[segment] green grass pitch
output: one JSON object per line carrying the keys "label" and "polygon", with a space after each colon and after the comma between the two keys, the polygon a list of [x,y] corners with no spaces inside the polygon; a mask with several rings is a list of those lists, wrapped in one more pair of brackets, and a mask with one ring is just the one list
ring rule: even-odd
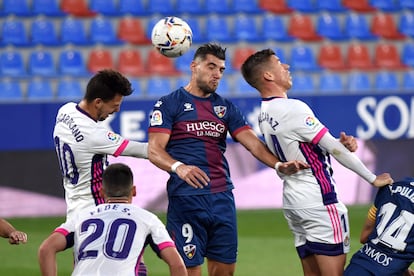
{"label": "green grass pitch", "polygon": [[[235,275],[240,276],[273,275],[278,276],[291,275],[302,275],[300,263],[295,250],[292,236],[280,209],[273,210],[238,211],[239,239],[239,250],[238,261]],[[37,249],[43,239],[47,237],[54,228],[63,222],[63,218],[13,218],[7,219],[18,229],[27,232],[29,239],[28,243],[24,245],[14,246],[9,245],[6,239],[0,239],[0,254],[1,258],[0,275],[24,276],[31,275],[40,275],[37,259]],[[359,234],[369,206],[354,206],[349,208],[349,213],[351,229],[351,254],[359,248]],[[150,276],[163,276],[168,275],[168,267],[154,255],[151,249],[147,249],[144,257]],[[72,254],[70,249],[58,254],[58,276],[70,275],[72,268]],[[165,214],[159,214],[160,218],[165,222]],[[207,275],[205,268],[202,275]]]}

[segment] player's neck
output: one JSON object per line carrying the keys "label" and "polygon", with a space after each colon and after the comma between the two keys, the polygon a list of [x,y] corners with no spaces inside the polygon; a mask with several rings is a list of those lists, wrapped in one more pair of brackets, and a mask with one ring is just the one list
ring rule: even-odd
{"label": "player's neck", "polygon": [[106,199],[106,203],[130,203],[130,202],[129,198],[125,197],[109,197]]}

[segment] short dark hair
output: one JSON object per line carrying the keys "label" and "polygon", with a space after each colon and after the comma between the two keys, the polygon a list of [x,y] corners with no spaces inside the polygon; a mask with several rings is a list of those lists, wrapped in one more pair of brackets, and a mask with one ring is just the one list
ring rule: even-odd
{"label": "short dark hair", "polygon": [[275,52],[271,49],[265,49],[255,53],[249,57],[245,60],[241,67],[241,72],[245,80],[252,86],[256,88],[258,88],[258,81],[260,77],[260,75],[254,73],[260,71],[260,67],[269,60],[271,56],[275,55]]}
{"label": "short dark hair", "polygon": [[133,91],[131,84],[127,78],[117,71],[110,69],[104,69],[95,74],[88,82],[86,92],[83,98],[88,102],[90,102],[97,98],[101,98],[105,102],[112,100],[116,95],[129,96]]}
{"label": "short dark hair", "polygon": [[131,189],[133,185],[133,174],[129,166],[122,163],[115,163],[108,166],[104,171],[102,177],[102,183],[105,193],[107,197],[129,197]]}
{"label": "short dark hair", "polygon": [[194,61],[197,58],[202,58],[200,59],[205,60],[206,56],[209,54],[213,55],[218,58],[222,60],[225,60],[226,56],[226,48],[224,48],[218,44],[216,43],[208,43],[201,45],[196,51],[193,58]]}

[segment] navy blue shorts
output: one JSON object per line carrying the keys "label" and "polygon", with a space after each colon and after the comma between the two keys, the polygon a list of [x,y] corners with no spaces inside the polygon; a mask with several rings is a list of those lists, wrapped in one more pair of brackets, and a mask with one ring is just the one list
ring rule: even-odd
{"label": "navy blue shorts", "polygon": [[193,267],[203,264],[205,257],[212,260],[228,264],[236,263],[238,242],[237,237],[237,227],[236,212],[234,198],[232,191],[226,191],[212,194],[192,196],[178,196],[169,198],[169,202],[167,220],[167,229],[174,240],[176,244],[177,249],[180,253],[187,267]]}

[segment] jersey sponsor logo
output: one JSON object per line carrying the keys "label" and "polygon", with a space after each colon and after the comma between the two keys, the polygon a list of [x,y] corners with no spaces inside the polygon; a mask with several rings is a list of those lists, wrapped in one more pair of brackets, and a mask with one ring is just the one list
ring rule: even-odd
{"label": "jersey sponsor logo", "polygon": [[200,137],[204,136],[213,137],[219,137],[224,133],[226,132],[226,128],[224,124],[222,124],[212,121],[201,121],[199,122],[188,123],[187,122],[186,127],[187,132],[196,133],[196,135]]}
{"label": "jersey sponsor logo", "polygon": [[107,136],[110,141],[114,142],[118,142],[120,139],[121,138],[120,135],[117,134],[113,132],[109,131],[108,130]]}
{"label": "jersey sponsor logo", "polygon": [[162,114],[160,110],[156,110],[152,113],[150,123],[151,126],[155,126],[162,125],[163,121],[162,118]]}
{"label": "jersey sponsor logo", "polygon": [[390,261],[391,263],[393,259],[386,254],[375,249],[370,246],[368,245],[370,244],[364,244],[362,248],[359,251],[363,254],[364,254],[377,263],[385,267],[390,265]]}
{"label": "jersey sponsor logo", "polygon": [[192,259],[194,257],[196,250],[196,245],[192,244],[188,244],[184,246],[183,245],[183,250],[188,259]]}
{"label": "jersey sponsor logo", "polygon": [[195,109],[193,108],[191,103],[184,103],[184,111],[191,111]]}
{"label": "jersey sponsor logo", "polygon": [[214,106],[214,111],[219,118],[223,118],[225,116],[227,108],[226,106]]}
{"label": "jersey sponsor logo", "polygon": [[306,126],[311,127],[317,126],[316,125],[317,123],[315,118],[311,116],[307,116],[309,117],[306,117],[304,121]]}

